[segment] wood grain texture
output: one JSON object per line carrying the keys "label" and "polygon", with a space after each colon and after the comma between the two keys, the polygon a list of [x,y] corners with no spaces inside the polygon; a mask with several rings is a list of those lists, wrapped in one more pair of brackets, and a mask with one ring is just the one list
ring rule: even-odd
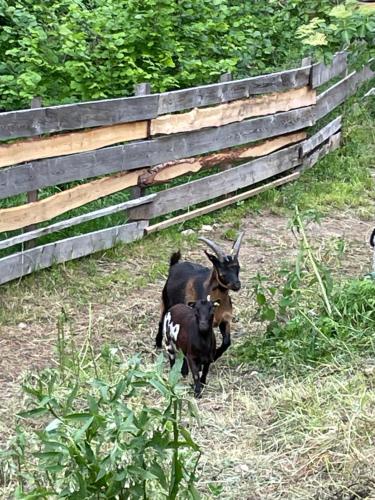
{"label": "wood grain texture", "polygon": [[138,97],[132,97],[95,101],[25,110],[13,111],[0,113],[0,140],[5,140],[23,137],[31,137],[47,133],[60,132],[66,130],[74,130],[93,127],[104,126],[150,119],[157,117],[158,101],[158,94]]}
{"label": "wood grain texture", "polygon": [[341,132],[338,132],[329,138],[329,140],[311,153],[306,156],[303,160],[302,170],[304,170],[313,167],[319,160],[332,151],[340,147],[341,139]]}
{"label": "wood grain texture", "polygon": [[340,116],[335,119],[329,123],[315,134],[301,144],[301,154],[304,156],[313,150],[328,139],[328,138],[336,133],[341,129],[342,123],[342,117]]}
{"label": "wood grain texture", "polygon": [[314,107],[304,108],[229,124],[221,127],[205,129],[187,133],[171,135],[145,141],[139,141],[78,154],[68,156],[37,161],[30,163],[0,169],[0,199],[35,189],[121,171],[125,171],[207,153],[292,132],[306,128],[314,123]]}
{"label": "wood grain texture", "polygon": [[129,172],[99,179],[91,182],[79,185],[33,203],[18,206],[4,209],[0,209],[0,232],[19,229],[28,225],[49,220],[71,210],[108,195],[138,184],[138,176],[145,172],[145,170]]}
{"label": "wood grain texture", "polygon": [[6,144],[0,145],[0,167],[3,167],[33,160],[60,156],[93,150],[121,142],[130,141],[147,138],[147,133],[148,121],[142,121],[97,128],[80,132],[56,135],[49,137],[17,141],[11,144]]}
{"label": "wood grain texture", "polygon": [[159,165],[151,168],[144,174],[139,177],[139,183],[144,186],[153,185],[163,183],[182,175],[197,172],[202,169],[210,168],[216,166],[230,165],[244,158],[253,158],[265,155],[287,146],[301,141],[306,139],[306,132],[298,132],[274,138],[253,146],[224,150],[222,152],[204,156],[180,160]]}
{"label": "wood grain texture", "polygon": [[138,207],[129,210],[129,218],[133,220],[149,219],[191,206],[235,191],[264,180],[294,167],[300,164],[299,151],[300,146],[298,144],[282,150],[219,173],[159,192],[156,199],[146,207]]}
{"label": "wood grain texture", "polygon": [[66,239],[53,243],[38,247],[0,259],[0,284],[2,284],[29,274],[35,271],[50,267],[56,263],[61,263],[80,258],[102,250],[110,248],[121,242],[127,243],[143,237],[145,227],[149,224],[146,220],[105,229],[79,236]]}
{"label": "wood grain texture", "polygon": [[196,107],[227,102],[257,94],[283,91],[288,89],[306,86],[309,80],[310,67],[306,67],[250,78],[158,94],[95,101],[26,110],[13,111],[0,113],[0,140],[31,136],[68,130],[111,125],[155,118],[159,115]]}
{"label": "wood grain texture", "polygon": [[92,220],[117,213],[122,212],[139,205],[150,203],[156,196],[156,194],[151,194],[140,198],[131,200],[115,205],[84,214],[79,216],[58,222],[54,224],[12,237],[4,240],[0,240],[0,249],[2,249],[26,242],[33,239],[60,231],[77,225]]}
{"label": "wood grain texture", "polygon": [[159,231],[171,226],[211,212],[223,208],[232,204],[252,197],[265,191],[295,180],[300,176],[300,172],[295,172],[291,174],[253,189],[209,205],[204,207],[199,208],[153,225],[149,226],[145,229],[145,233],[148,234]]}
{"label": "wood grain texture", "polygon": [[347,68],[347,52],[338,52],[333,58],[332,62],[328,66],[323,63],[318,63],[313,65],[312,68],[311,84],[312,88],[316,88],[321,85],[338,76],[344,72]]}
{"label": "wood grain texture", "polygon": [[193,108],[228,102],[249,97],[255,95],[285,91],[294,88],[299,88],[308,85],[310,73],[310,66],[295,69],[233,81],[168,92],[159,95],[158,115],[166,114]]}
{"label": "wood grain texture", "polygon": [[318,96],[315,111],[316,120],[319,120],[345,101],[349,96],[353,95],[362,83],[374,77],[375,73],[367,66],[359,71],[354,71],[334,85]]}
{"label": "wood grain texture", "polygon": [[174,115],[165,115],[157,118],[151,121],[151,135],[168,134],[197,130],[208,127],[215,127],[224,125],[257,116],[262,116],[290,110],[312,105],[316,103],[316,92],[307,86],[298,89],[294,89],[284,92],[276,93],[239,100],[209,108],[194,108],[191,112]]}

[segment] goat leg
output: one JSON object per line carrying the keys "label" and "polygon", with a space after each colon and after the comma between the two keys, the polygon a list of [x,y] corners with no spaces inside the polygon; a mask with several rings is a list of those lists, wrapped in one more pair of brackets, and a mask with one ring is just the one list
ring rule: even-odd
{"label": "goat leg", "polygon": [[182,365],[181,372],[181,373],[184,378],[188,376],[189,370],[188,363],[186,358],[185,357]]}
{"label": "goat leg", "polygon": [[193,360],[189,358],[189,362],[190,370],[191,370],[194,382],[194,394],[196,398],[200,398],[203,387],[200,378],[200,370],[201,366]]}
{"label": "goat leg", "polygon": [[158,332],[156,336],[155,341],[156,347],[160,349],[162,347],[163,331],[163,320],[164,316],[163,314],[159,322],[158,328]]}
{"label": "goat leg", "polygon": [[206,381],[207,375],[209,371],[210,363],[204,363],[203,365],[203,369],[201,378],[200,379],[202,384],[205,385],[206,385]]}
{"label": "goat leg", "polygon": [[214,360],[215,361],[228,349],[231,344],[230,329],[230,323],[226,321],[224,321],[219,324],[219,328],[222,335],[222,342],[221,346],[217,349],[215,353]]}

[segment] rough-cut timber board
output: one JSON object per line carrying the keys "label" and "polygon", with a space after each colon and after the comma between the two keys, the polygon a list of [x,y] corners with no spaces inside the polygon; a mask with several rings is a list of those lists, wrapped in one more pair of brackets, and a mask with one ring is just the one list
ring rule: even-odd
{"label": "rough-cut timber board", "polygon": [[331,64],[327,66],[323,63],[317,63],[312,66],[312,71],[311,84],[312,88],[315,88],[342,74],[347,68],[347,52],[339,52],[334,56]]}
{"label": "rough-cut timber board", "polygon": [[281,91],[305,86],[309,83],[310,66],[291,70],[234,81],[157,94],[79,103],[41,108],[0,113],[0,140],[4,140],[21,137],[28,137],[48,133],[85,128],[152,119],[159,115],[196,107],[221,103],[243,98],[253,95]]}
{"label": "rough-cut timber board", "polygon": [[19,229],[28,225],[49,220],[71,210],[108,195],[138,184],[138,176],[145,172],[145,170],[140,170],[103,178],[87,183],[79,185],[46,198],[29,204],[3,209],[0,210],[0,232]]}
{"label": "rough-cut timber board", "polygon": [[86,128],[111,125],[155,118],[157,114],[159,96],[155,94],[146,96],[113,99],[39,108],[26,110],[13,111],[0,113],[0,140],[5,140],[23,137],[30,137],[47,133],[60,132],[66,130],[74,130]]}
{"label": "rough-cut timber board", "polygon": [[120,212],[122,212],[136,206],[149,203],[156,197],[156,193],[136,199],[127,201],[119,204],[94,211],[53,224],[49,226],[18,235],[4,240],[0,240],[0,249],[6,248],[49,234],[54,233],[79,224],[102,217],[111,215]]}
{"label": "rough-cut timber board", "polygon": [[237,202],[247,199],[267,190],[274,188],[297,179],[300,176],[300,172],[295,172],[291,174],[271,182],[237,195],[200,208],[175,217],[150,226],[145,229],[145,233],[147,234],[162,230],[168,227],[217,210]]}
{"label": "rough-cut timber board", "polygon": [[0,167],[12,165],[23,162],[39,159],[66,155],[98,149],[103,147],[121,142],[130,141],[147,138],[147,133],[148,121],[140,121],[129,123],[97,128],[80,132],[56,135],[49,137],[18,141],[11,144],[4,144],[0,146]]}
{"label": "rough-cut timber board", "polygon": [[174,115],[165,115],[157,118],[151,121],[151,135],[169,134],[197,130],[208,127],[216,127],[243,120],[251,117],[268,115],[283,111],[287,111],[312,105],[316,103],[316,92],[307,86],[297,89],[293,89],[286,92],[278,93],[274,93],[262,96],[253,97],[248,99],[235,101],[217,106],[206,108],[194,108],[191,112]]}
{"label": "rough-cut timber board", "polygon": [[314,107],[304,108],[230,124],[221,127],[205,129],[192,132],[172,135],[144,141],[138,141],[85,153],[50,159],[36,161],[31,163],[0,169],[0,199],[17,194],[40,188],[111,173],[149,166],[219,150],[229,147],[241,145],[303,129],[314,124]]}
{"label": "rough-cut timber board", "polygon": [[293,144],[306,139],[306,132],[297,132],[265,141],[262,143],[254,146],[231,149],[209,155],[187,159],[180,160],[155,166],[139,177],[139,183],[144,186],[154,185],[166,182],[179,176],[198,171],[204,168],[209,168],[215,166],[221,166],[230,164],[244,158],[253,158],[269,154],[285,146]]}
{"label": "rough-cut timber board", "polygon": [[342,121],[342,117],[340,116],[335,119],[329,123],[319,131],[301,144],[301,154],[304,156],[316,148],[325,141],[331,136],[338,132],[341,128]]}
{"label": "rough-cut timber board", "polygon": [[311,65],[305,67],[239,80],[197,87],[164,93],[159,95],[158,115],[199,107],[212,105],[249,97],[253,95],[265,94],[273,92],[280,92],[296,88],[304,87],[309,84]]}
{"label": "rough-cut timber board", "polygon": [[367,66],[359,71],[354,71],[345,78],[340,81],[318,96],[315,111],[316,120],[318,120],[326,115],[346,100],[350,96],[354,94],[359,86],[364,82],[374,77],[375,73]]}
{"label": "rough-cut timber board", "polygon": [[96,252],[110,248],[121,242],[126,243],[142,238],[144,231],[148,224],[147,220],[114,227],[63,240],[11,255],[7,257],[0,259],[0,285],[26,275],[38,270],[46,268],[56,263],[61,263],[83,257]]}
{"label": "rough-cut timber board", "polygon": [[329,138],[328,142],[327,142],[315,150],[304,158],[302,168],[304,170],[310,168],[316,164],[320,159],[330,152],[335,150],[335,149],[339,148],[341,141],[341,132],[339,132]]}
{"label": "rough-cut timber board", "polygon": [[296,166],[301,163],[299,156],[300,145],[297,144],[267,156],[243,164],[225,171],[172,188],[160,192],[155,200],[146,207],[137,207],[129,210],[129,218],[136,220],[149,219],[191,206],[235,191],[264,180],[283,172]]}

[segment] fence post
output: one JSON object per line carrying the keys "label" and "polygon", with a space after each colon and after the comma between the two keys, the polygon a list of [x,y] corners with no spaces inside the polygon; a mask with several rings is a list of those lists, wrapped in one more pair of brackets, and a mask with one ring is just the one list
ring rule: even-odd
{"label": "fence post", "polygon": [[230,72],[228,72],[221,75],[220,75],[219,79],[219,83],[222,83],[227,82],[232,80],[232,73]]}
{"label": "fence post", "polygon": [[[151,87],[150,83],[141,83],[136,85],[135,84],[134,91],[135,96],[140,96],[147,95],[151,94]],[[140,196],[144,195],[144,188],[143,188],[139,186],[135,186],[131,188],[131,199],[139,198]],[[147,131],[147,139],[151,138],[150,137],[150,124],[151,126],[150,120],[148,120]]]}
{"label": "fence post", "polygon": [[[38,192],[39,191],[35,190],[33,191],[27,192],[27,202],[30,203],[37,201],[38,201]],[[42,107],[42,101],[41,97],[34,97],[31,102],[30,108],[33,109]],[[26,250],[35,247],[35,240],[30,240],[24,243],[24,249]],[[33,225],[28,226],[23,229],[23,232],[28,232],[33,230],[36,229],[37,225],[35,224],[31,224]]]}

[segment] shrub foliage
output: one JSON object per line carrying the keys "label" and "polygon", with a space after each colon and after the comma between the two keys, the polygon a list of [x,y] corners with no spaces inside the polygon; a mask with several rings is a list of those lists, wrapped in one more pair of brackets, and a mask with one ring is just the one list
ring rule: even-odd
{"label": "shrub foliage", "polygon": [[[221,73],[231,71],[236,78],[261,73],[273,68],[288,67],[299,59],[311,46],[303,45],[296,34],[299,27],[318,17],[322,29],[331,25],[330,10],[340,2],[327,0],[277,0],[244,2],[239,0],[51,0],[0,0],[0,51],[2,58],[0,65],[0,109],[12,109],[28,106],[32,97],[41,96],[46,104],[131,95],[135,83],[150,82],[154,92],[173,88],[190,86],[216,81]],[[343,46],[340,37],[330,38],[328,52]],[[311,42],[315,24],[300,35]],[[347,42],[356,34],[349,31],[345,36]]]}

